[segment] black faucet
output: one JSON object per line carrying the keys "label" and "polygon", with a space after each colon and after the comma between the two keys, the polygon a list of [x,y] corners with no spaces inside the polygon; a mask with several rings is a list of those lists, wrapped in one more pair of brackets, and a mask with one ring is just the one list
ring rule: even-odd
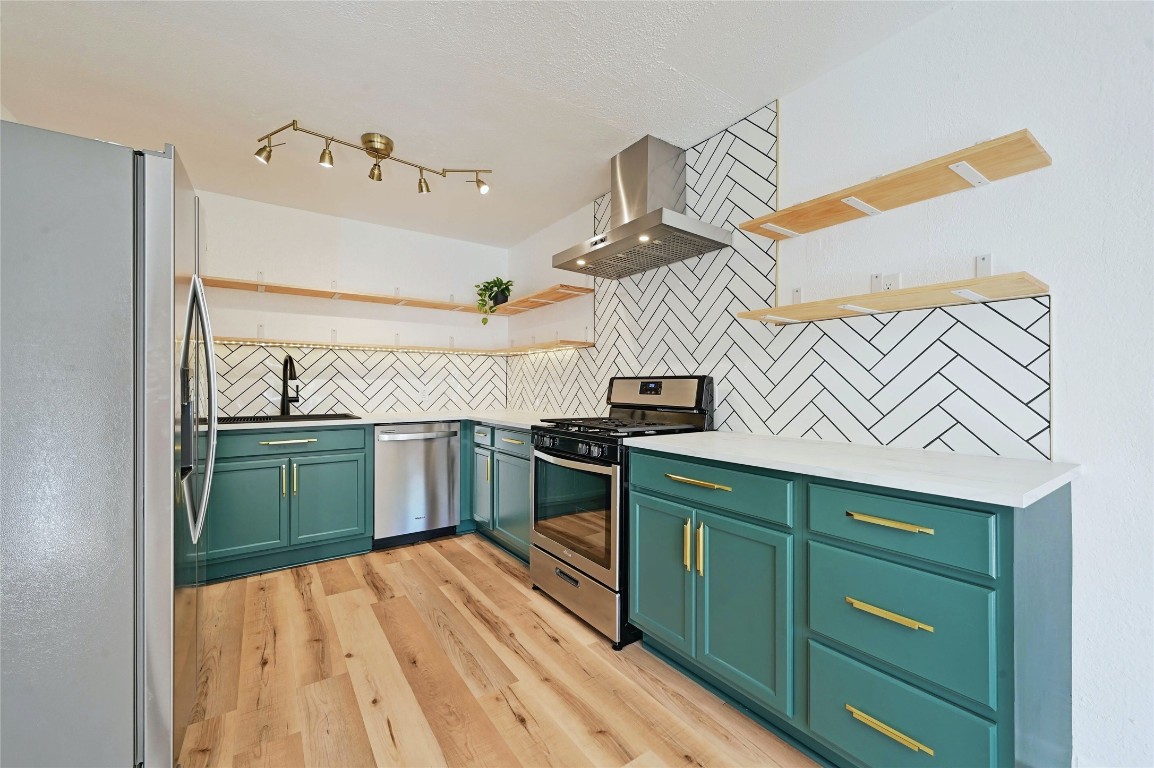
{"label": "black faucet", "polygon": [[294,393],[290,396],[289,391],[289,380],[297,380],[297,376],[294,359],[291,356],[286,354],[282,367],[282,389],[280,407],[280,415],[289,415],[290,411],[290,404],[300,402],[299,389],[299,384],[296,385]]}

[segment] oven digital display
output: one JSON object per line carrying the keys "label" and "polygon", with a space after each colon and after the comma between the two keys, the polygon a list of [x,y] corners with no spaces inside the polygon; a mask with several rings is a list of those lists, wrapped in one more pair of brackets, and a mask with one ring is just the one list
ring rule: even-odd
{"label": "oven digital display", "polygon": [[660,395],[662,390],[662,381],[641,381],[639,387],[639,395]]}

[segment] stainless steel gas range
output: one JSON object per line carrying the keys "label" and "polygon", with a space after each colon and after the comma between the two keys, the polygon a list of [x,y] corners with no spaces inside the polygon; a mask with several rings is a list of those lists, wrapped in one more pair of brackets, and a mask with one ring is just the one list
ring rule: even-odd
{"label": "stainless steel gas range", "polygon": [[627,451],[622,441],[627,437],[713,429],[713,380],[706,376],[672,376],[668,377],[613,377],[606,398],[611,410],[607,417],[544,420],[548,426],[533,427],[532,491],[533,505],[530,570],[533,586],[551,596],[611,640],[617,651],[639,635],[627,622],[626,574],[628,544]]}

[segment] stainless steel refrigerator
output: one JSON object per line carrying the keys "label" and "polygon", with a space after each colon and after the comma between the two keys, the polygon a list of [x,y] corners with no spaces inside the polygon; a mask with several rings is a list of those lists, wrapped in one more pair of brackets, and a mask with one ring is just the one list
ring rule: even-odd
{"label": "stainless steel refrigerator", "polygon": [[217,425],[211,333],[198,274],[200,213],[194,191],[173,148],[151,153],[6,122],[0,128],[0,616],[0,764],[27,766],[172,766],[195,708],[205,544],[212,521],[205,519]]}

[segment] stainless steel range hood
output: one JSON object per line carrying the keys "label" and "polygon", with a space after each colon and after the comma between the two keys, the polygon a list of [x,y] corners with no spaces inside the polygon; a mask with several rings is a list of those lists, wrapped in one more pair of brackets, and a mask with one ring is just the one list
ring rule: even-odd
{"label": "stainless steel range hood", "polygon": [[552,267],[608,279],[618,279],[714,251],[732,245],[732,232],[685,215],[685,154],[683,150],[651,136],[646,136],[611,159],[611,213],[609,230],[555,255],[552,260]]}

